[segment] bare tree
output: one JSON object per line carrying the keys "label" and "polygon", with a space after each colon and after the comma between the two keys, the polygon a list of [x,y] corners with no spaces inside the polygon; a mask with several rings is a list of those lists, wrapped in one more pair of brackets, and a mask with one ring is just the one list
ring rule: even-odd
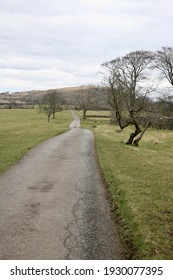
{"label": "bare tree", "polygon": [[[162,79],[166,78],[168,82],[173,86],[173,48],[169,47],[162,47],[162,49],[155,52],[154,59],[152,67],[153,69],[157,69],[159,71],[161,80]],[[171,90],[166,89],[164,93],[161,94],[160,101],[161,104],[165,106],[166,112],[166,113],[171,115],[171,114],[173,111],[173,97],[170,91]]]}
{"label": "bare tree", "polygon": [[50,120],[50,118],[52,114],[52,118],[55,119],[55,113],[62,110],[60,104],[60,98],[58,96],[57,92],[56,92],[52,90],[50,92],[45,95],[44,96],[42,99],[42,104],[39,105],[39,109],[41,113],[42,112],[46,114],[48,118],[48,123]]}
{"label": "bare tree", "polygon": [[78,93],[77,99],[78,97],[78,102],[79,110],[80,108],[83,112],[83,119],[86,119],[86,115],[87,111],[94,107],[96,108],[97,101],[96,97],[96,93],[97,89],[94,85],[90,85],[86,87],[84,87],[82,88],[80,93]]}
{"label": "bare tree", "polygon": [[[138,121],[136,117],[139,112],[143,109],[146,97],[149,91],[148,89],[145,91],[143,83],[147,78],[147,77],[144,71],[149,65],[153,57],[151,52],[145,51],[135,51],[137,52],[132,52],[123,57],[118,58],[109,62],[103,63],[102,66],[106,69],[107,73],[105,77],[109,90],[110,96],[108,94],[108,97],[111,102],[109,102],[112,106],[116,112],[117,120],[121,129],[125,127],[130,124],[132,124],[135,126],[135,130],[130,136],[126,144],[134,144],[138,145],[139,141],[135,142],[134,140],[137,135],[142,131],[139,125]],[[128,112],[129,118],[124,121],[122,109],[124,104],[127,112]],[[145,129],[146,130],[150,123],[146,124]],[[141,136],[139,140],[141,140]]]}
{"label": "bare tree", "polygon": [[162,50],[156,52],[154,56],[154,60],[152,68],[158,69],[161,75],[161,78],[166,78],[171,85],[173,86],[173,48],[169,47],[162,47]]}
{"label": "bare tree", "polygon": [[128,124],[125,122],[124,121],[122,114],[124,106],[125,99],[124,96],[124,90],[121,84],[117,78],[115,74],[116,65],[111,61],[109,62],[103,63],[102,66],[104,67],[105,73],[104,71],[104,76],[102,82],[102,89],[107,96],[107,101],[110,106],[117,121],[121,129],[125,128]]}

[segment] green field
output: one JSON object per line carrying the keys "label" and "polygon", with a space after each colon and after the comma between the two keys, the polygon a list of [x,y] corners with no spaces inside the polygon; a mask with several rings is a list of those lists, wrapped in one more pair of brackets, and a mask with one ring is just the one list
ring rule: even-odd
{"label": "green field", "polygon": [[100,166],[104,177],[107,183],[114,208],[115,217],[119,222],[121,231],[122,239],[125,245],[126,253],[126,258],[139,259],[173,259],[173,131],[148,129],[141,142],[139,148],[125,144],[132,129],[130,127],[119,133],[115,130],[119,127],[111,126],[108,119],[90,118],[82,121],[82,126],[93,130],[95,136],[97,153]]}
{"label": "green field", "polygon": [[64,132],[69,129],[69,125],[73,118],[69,111],[64,111],[56,114],[56,120],[51,120],[48,124],[46,115],[40,113],[36,110],[14,109],[15,110],[1,109],[0,112],[0,173],[6,170],[10,166],[16,162],[28,150],[35,146],[42,141],[56,135]]}
{"label": "green field", "polygon": [[[173,174],[172,170],[173,162],[173,131],[148,129],[141,142],[139,148],[132,146],[124,145],[131,131],[130,127],[119,133],[115,130],[118,128],[109,124],[109,119],[97,118],[90,118],[82,121],[82,126],[93,130],[95,137],[97,153],[102,172],[108,186],[114,210],[115,217],[119,221],[122,237],[126,250],[125,254],[127,258],[142,259],[173,259]],[[69,111],[65,111],[56,114],[56,119],[52,120],[48,123],[45,115],[39,113],[35,110],[2,110],[0,112],[0,172],[5,171],[10,166],[20,159],[23,154],[41,141],[68,130],[72,117]],[[97,115],[101,113],[97,112]]]}

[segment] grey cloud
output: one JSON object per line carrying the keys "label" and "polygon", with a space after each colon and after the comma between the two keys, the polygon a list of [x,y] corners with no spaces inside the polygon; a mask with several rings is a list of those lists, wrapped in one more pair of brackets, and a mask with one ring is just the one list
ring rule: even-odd
{"label": "grey cloud", "polygon": [[0,0],[1,11],[6,12],[11,14],[15,14],[19,15],[21,14],[28,15],[42,15],[40,16],[49,15],[60,15],[65,13],[66,14],[74,14],[80,10],[83,6],[83,0],[74,0],[73,2],[70,0],[32,0],[28,1],[16,0]]}
{"label": "grey cloud", "polygon": [[86,0],[32,0],[28,1],[18,0],[0,0],[0,18],[1,22],[0,29],[0,51],[1,55],[0,64],[0,74],[3,78],[2,84],[5,91],[9,87],[17,90],[23,86],[26,89],[32,89],[36,86],[40,86],[44,88],[75,85],[90,83],[98,80],[97,72],[101,63],[105,61],[138,49],[146,49],[153,50],[158,49],[162,46],[173,46],[173,40],[169,33],[173,28],[173,4],[171,0],[159,1],[144,0],[146,1],[128,0],[121,1],[113,0],[94,0],[90,1]]}

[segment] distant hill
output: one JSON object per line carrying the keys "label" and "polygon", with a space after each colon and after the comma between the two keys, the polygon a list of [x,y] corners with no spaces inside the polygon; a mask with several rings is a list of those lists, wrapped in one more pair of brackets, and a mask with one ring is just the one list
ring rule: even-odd
{"label": "distant hill", "polygon": [[[87,91],[90,89],[90,86],[81,86],[77,87],[67,87],[55,89],[43,90],[37,90],[27,91],[17,92],[10,94],[9,92],[1,93],[0,96],[0,108],[4,107],[4,106],[8,108],[9,106],[14,107],[21,107],[25,105],[36,105],[40,104],[43,97],[45,95],[51,92],[52,91],[57,92],[57,93],[60,97],[62,104],[67,106],[71,105],[76,106],[78,105],[78,97],[79,93]],[[98,95],[98,99],[99,107],[103,110],[106,106],[107,108],[106,95],[105,97],[103,93],[102,95],[101,89],[97,88],[98,90],[97,89],[96,95]]]}

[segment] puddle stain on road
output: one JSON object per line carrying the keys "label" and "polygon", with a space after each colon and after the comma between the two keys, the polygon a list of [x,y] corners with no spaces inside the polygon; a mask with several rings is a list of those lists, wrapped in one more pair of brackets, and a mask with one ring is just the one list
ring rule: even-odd
{"label": "puddle stain on road", "polygon": [[35,191],[35,192],[39,192],[43,193],[51,191],[53,189],[55,182],[45,181],[41,182],[41,183],[39,182],[34,185],[30,186],[28,186],[28,190]]}

